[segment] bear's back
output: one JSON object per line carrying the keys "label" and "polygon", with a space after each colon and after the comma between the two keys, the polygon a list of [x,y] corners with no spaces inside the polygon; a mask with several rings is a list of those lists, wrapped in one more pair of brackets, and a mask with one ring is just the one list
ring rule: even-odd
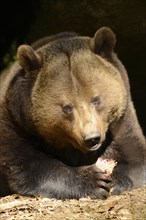
{"label": "bear's back", "polygon": [[4,98],[8,88],[11,81],[17,73],[20,67],[17,61],[15,62],[9,67],[2,71],[1,75],[0,76],[0,105],[4,100]]}

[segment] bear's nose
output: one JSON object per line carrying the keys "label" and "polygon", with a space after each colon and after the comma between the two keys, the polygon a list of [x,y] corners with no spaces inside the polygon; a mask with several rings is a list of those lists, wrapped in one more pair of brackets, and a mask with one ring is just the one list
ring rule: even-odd
{"label": "bear's nose", "polygon": [[87,135],[84,139],[85,144],[90,148],[94,146],[100,142],[101,137],[100,133],[96,133],[96,134],[88,136]]}

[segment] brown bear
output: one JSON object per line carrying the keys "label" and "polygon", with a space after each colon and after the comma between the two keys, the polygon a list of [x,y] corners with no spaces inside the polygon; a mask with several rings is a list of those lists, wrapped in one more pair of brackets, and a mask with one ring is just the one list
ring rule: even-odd
{"label": "brown bear", "polygon": [[[146,141],[139,124],[136,115],[131,99],[128,77],[125,69],[114,52],[114,48],[116,39],[115,35],[109,28],[103,27],[96,32],[93,38],[82,36],[68,32],[45,38],[35,43],[31,46],[26,45],[22,45],[18,48],[17,55],[17,60],[7,73],[2,74],[1,79],[0,120],[0,191],[1,195],[6,195],[10,193],[17,193],[25,195],[39,195],[51,198],[78,198],[90,196],[92,198],[105,198],[109,195],[111,184],[113,185],[112,194],[118,194],[123,191],[144,185],[146,182]],[[101,155],[104,158],[112,158],[118,162],[113,172],[112,177],[109,177],[94,164]]]}

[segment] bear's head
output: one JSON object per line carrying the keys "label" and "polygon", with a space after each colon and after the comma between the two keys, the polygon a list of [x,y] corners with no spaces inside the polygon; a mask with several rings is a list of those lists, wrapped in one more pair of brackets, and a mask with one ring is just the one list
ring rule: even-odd
{"label": "bear's head", "polygon": [[19,63],[24,70],[26,74],[31,76],[34,74],[36,78],[31,89],[31,117],[35,128],[40,135],[42,137],[49,143],[57,148],[68,147],[74,147],[79,149],[82,151],[89,151],[97,150],[105,140],[107,131],[110,128],[111,124],[118,120],[124,113],[127,101],[127,93],[119,71],[110,61],[112,56],[116,40],[113,32],[109,28],[103,27],[96,32],[93,38],[77,36],[69,34],[61,35],[48,42],[35,49],[27,45],[21,45],[18,49],[17,55]]}

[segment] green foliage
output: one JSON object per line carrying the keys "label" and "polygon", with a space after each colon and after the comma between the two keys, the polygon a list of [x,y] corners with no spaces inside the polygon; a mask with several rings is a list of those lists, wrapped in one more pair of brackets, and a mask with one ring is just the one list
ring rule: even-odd
{"label": "green foliage", "polygon": [[10,47],[8,51],[3,58],[2,63],[4,68],[9,66],[9,65],[15,61],[16,57],[15,57],[17,45],[17,42],[15,41],[14,40]]}

